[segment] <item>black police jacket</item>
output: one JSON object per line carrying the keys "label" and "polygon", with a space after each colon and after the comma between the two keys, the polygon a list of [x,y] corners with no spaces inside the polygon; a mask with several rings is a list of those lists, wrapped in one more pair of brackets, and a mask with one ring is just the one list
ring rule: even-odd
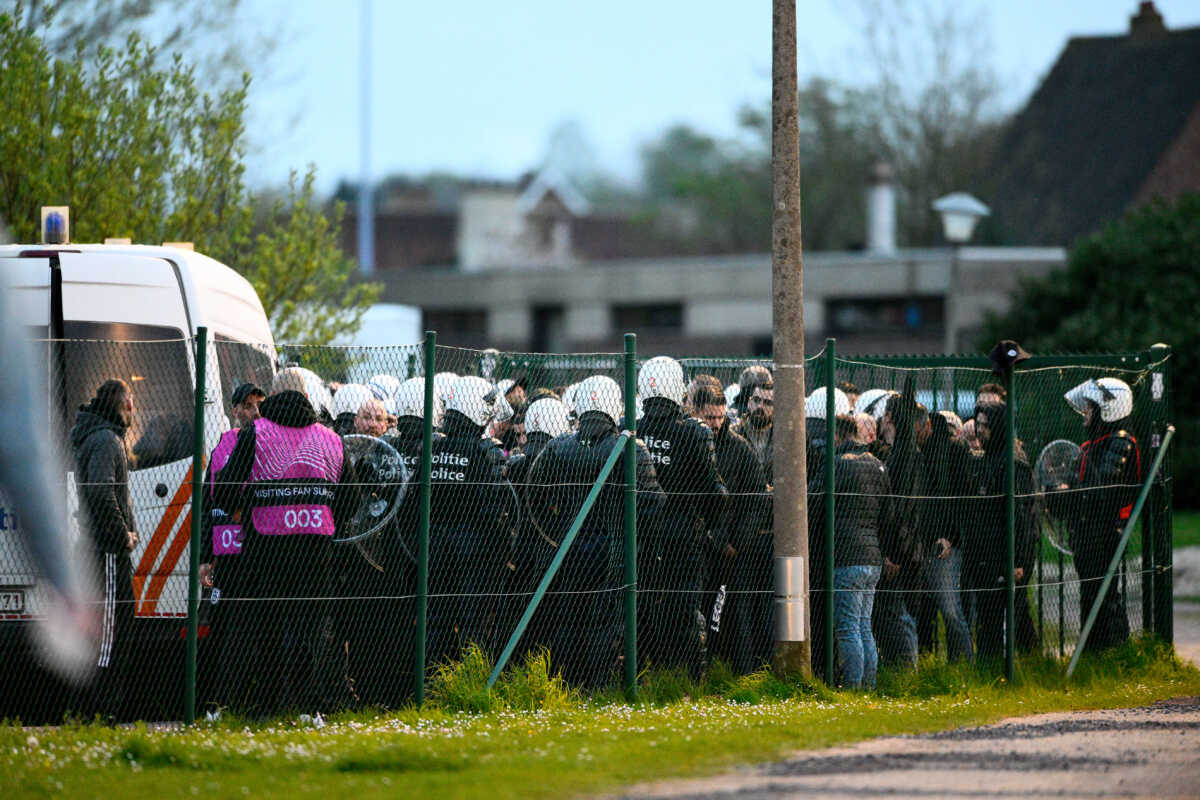
{"label": "black police jacket", "polygon": [[644,403],[645,415],[638,425],[638,434],[649,454],[659,481],[668,498],[665,513],[660,516],[658,529],[670,535],[702,534],[706,527],[719,524],[725,511],[728,492],[716,465],[713,434],[710,429],[699,421],[684,415],[680,406],[664,398],[649,398]]}
{"label": "black police jacket", "polygon": [[1077,512],[1073,529],[1073,536],[1102,535],[1121,531],[1130,516],[1141,480],[1140,454],[1136,439],[1127,431],[1111,424],[1096,431],[1094,437],[1081,445],[1079,468],[1079,487],[1084,490],[1074,502]]}
{"label": "black police jacket", "polygon": [[[881,566],[880,531],[890,531],[895,524],[890,485],[883,464],[862,445],[852,443],[836,447],[835,486],[834,567]],[[809,481],[809,504],[810,558],[815,566],[825,553],[825,471],[820,469]]]}
{"label": "black police jacket", "polygon": [[467,528],[480,532],[495,531],[505,527],[508,517],[516,513],[515,498],[503,475],[504,454],[497,440],[483,436],[483,428],[455,410],[447,410],[442,421],[442,437],[433,441],[432,454],[431,521],[434,526]]}
{"label": "black police jacket", "polygon": [[[558,543],[570,527],[618,440],[616,426],[608,417],[591,411],[582,417],[578,433],[559,436],[550,441],[535,459],[528,475],[528,505],[532,521],[546,537]],[[581,534],[619,534],[623,529],[624,467],[626,455],[622,454],[606,480],[599,497],[585,520]],[[639,442],[636,449],[637,514],[639,522],[654,519],[666,501],[647,449]]]}

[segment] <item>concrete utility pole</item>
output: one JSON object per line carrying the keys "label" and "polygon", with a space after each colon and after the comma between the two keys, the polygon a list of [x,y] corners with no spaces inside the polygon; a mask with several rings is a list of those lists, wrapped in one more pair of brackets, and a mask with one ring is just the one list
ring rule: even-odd
{"label": "concrete utility pole", "polygon": [[796,0],[773,0],[772,137],[773,186],[773,344],[775,365],[774,458],[775,643],[774,668],[777,674],[811,676],[811,632],[809,624],[807,498],[804,401],[805,397],[803,303],[798,124],[798,94],[796,56]]}

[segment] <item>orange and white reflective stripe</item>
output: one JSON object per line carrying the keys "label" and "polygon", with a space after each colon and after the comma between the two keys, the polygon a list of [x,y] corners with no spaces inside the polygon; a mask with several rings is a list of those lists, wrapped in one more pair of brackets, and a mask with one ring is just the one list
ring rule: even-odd
{"label": "orange and white reflective stripe", "polygon": [[[133,584],[138,616],[154,616],[165,585],[190,541],[191,515],[190,511],[193,470],[189,468],[158,524],[134,572]],[[170,544],[157,568],[156,562],[169,540]],[[182,516],[182,525],[176,526]]]}

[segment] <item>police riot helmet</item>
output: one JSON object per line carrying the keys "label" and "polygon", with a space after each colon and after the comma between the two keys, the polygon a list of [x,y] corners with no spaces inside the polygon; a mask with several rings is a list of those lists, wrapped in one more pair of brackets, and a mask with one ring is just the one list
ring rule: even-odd
{"label": "police riot helmet", "polygon": [[572,429],[568,411],[564,403],[556,398],[544,398],[534,401],[527,409],[525,415],[525,429],[527,434],[538,432],[548,434],[552,437],[567,433]]}
{"label": "police riot helmet", "polygon": [[1079,413],[1084,413],[1090,401],[1098,407],[1101,420],[1105,422],[1113,422],[1121,420],[1129,416],[1133,409],[1133,397],[1131,387],[1120,379],[1109,377],[1087,380],[1069,390],[1064,396],[1068,403]]}
{"label": "police riot helmet", "polygon": [[686,392],[686,384],[682,365],[673,358],[666,356],[657,356],[645,362],[640,369],[638,379],[638,394],[644,400],[656,397],[666,398],[679,406],[683,404]]}
{"label": "police riot helmet", "polygon": [[335,419],[343,414],[349,413],[357,415],[361,407],[367,400],[375,397],[369,388],[362,384],[343,384],[333,397],[333,403],[332,414]]}
{"label": "police riot helmet", "polygon": [[400,384],[392,399],[395,405],[395,412],[398,417],[410,416],[411,417],[424,418],[425,379],[418,377],[409,379]]}
{"label": "police riot helmet", "polygon": [[512,417],[513,411],[501,391],[486,379],[476,376],[461,376],[451,384],[446,395],[446,410],[453,410],[468,418],[475,424],[482,427],[492,420],[504,421]]}
{"label": "police riot helmet", "polygon": [[598,411],[609,417],[614,424],[619,423],[624,411],[621,388],[614,379],[600,374],[588,378],[580,383],[574,395],[575,409],[578,418],[582,419],[583,415],[589,412]]}
{"label": "police riot helmet", "polygon": [[316,414],[320,416],[322,411],[333,417],[333,396],[321,378],[310,369],[299,367],[295,368],[303,377],[308,399]]}
{"label": "police riot helmet", "polygon": [[741,390],[740,384],[734,383],[725,387],[724,392],[725,399],[727,406],[733,406],[739,395]]}
{"label": "police riot helmet", "polygon": [[[826,387],[819,387],[813,391],[805,401],[805,414],[806,418],[826,419]],[[845,393],[835,387],[834,396],[835,415],[840,416],[851,412],[849,400]]]}
{"label": "police riot helmet", "polygon": [[434,423],[439,425],[443,413],[446,407],[446,402],[450,388],[459,376],[453,372],[441,372],[434,375],[434,402],[435,416]]}
{"label": "police riot helmet", "polygon": [[401,384],[401,382],[397,377],[386,374],[379,374],[372,377],[366,384],[376,398],[384,402],[386,406],[388,400],[395,395]]}
{"label": "police riot helmet", "polygon": [[854,414],[866,413],[878,422],[885,416],[888,399],[897,392],[891,390],[876,388],[862,392],[855,403]]}
{"label": "police riot helmet", "polygon": [[570,413],[576,413],[575,404],[575,399],[580,383],[574,383],[567,386],[564,391],[562,400]]}

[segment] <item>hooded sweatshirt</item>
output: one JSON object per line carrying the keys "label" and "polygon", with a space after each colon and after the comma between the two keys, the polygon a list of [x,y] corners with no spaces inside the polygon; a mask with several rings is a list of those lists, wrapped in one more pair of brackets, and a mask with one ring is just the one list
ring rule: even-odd
{"label": "hooded sweatshirt", "polygon": [[99,552],[128,554],[128,531],[136,531],[136,524],[128,483],[128,459],[124,439],[127,428],[115,414],[99,408],[94,403],[80,408],[70,436],[76,463],[76,478],[81,508],[85,510],[93,547]]}

